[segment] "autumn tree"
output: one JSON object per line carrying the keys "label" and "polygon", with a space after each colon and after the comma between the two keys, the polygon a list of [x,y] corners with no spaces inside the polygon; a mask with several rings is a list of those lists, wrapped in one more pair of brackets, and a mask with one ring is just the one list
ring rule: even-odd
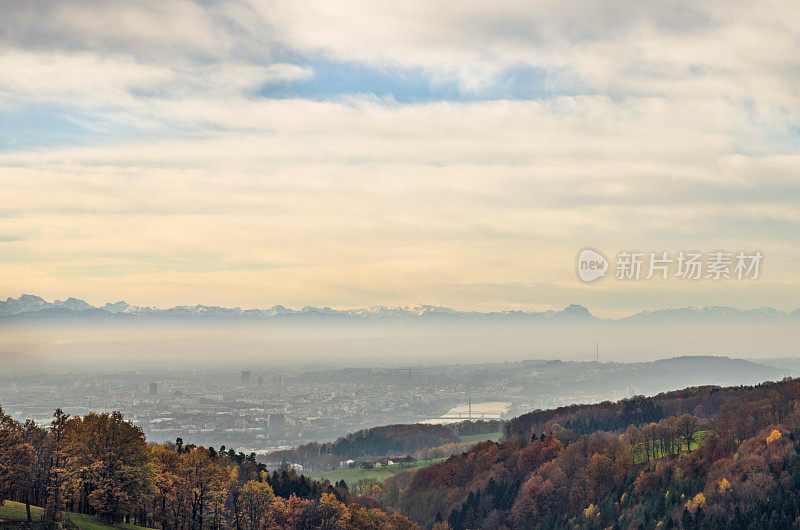
{"label": "autumn tree", "polygon": [[151,505],[152,517],[154,521],[160,524],[162,528],[176,528],[184,506],[185,493],[182,481],[183,468],[179,453],[161,445],[152,445],[149,449],[149,460],[155,471],[154,494]]}
{"label": "autumn tree", "polygon": [[184,453],[183,457],[186,471],[187,487],[191,495],[190,502],[192,527],[199,529],[203,528],[205,514],[213,498],[218,495],[227,484],[228,475],[211,456],[210,451],[202,446]]}
{"label": "autumn tree", "polygon": [[241,524],[244,529],[249,530],[255,530],[268,526],[270,509],[275,500],[275,497],[271,487],[265,482],[260,482],[255,480],[251,480],[244,484],[241,490],[240,500],[241,506]]}
{"label": "autumn tree", "polygon": [[28,419],[22,426],[22,435],[25,442],[31,447],[34,457],[28,491],[25,493],[26,503],[29,502],[37,506],[41,506],[45,505],[47,482],[50,470],[49,465],[51,457],[52,447],[51,439],[48,432],[45,428],[39,426],[32,420]]}
{"label": "autumn tree", "polygon": [[31,446],[25,442],[22,427],[0,408],[0,502],[16,491],[24,492],[28,524],[32,521],[28,496],[29,489],[32,481],[35,458]]}
{"label": "autumn tree", "polygon": [[59,408],[54,413],[49,429],[49,435],[51,442],[50,460],[48,464],[48,476],[46,490],[46,501],[44,523],[47,528],[54,528],[65,518],[62,511],[64,504],[64,487],[69,473],[65,467],[67,456],[66,450],[69,415],[65,413]]}
{"label": "autumn tree", "polygon": [[681,439],[687,450],[691,450],[692,443],[694,443],[699,422],[698,418],[689,414],[684,414],[677,419],[675,423],[675,427],[677,434]]}
{"label": "autumn tree", "polygon": [[152,471],[148,463],[148,449],[141,429],[124,420],[119,411],[111,414],[88,414],[81,418],[74,418],[69,422],[64,453],[68,470],[67,479],[71,490],[96,513],[106,520],[117,522],[134,513],[152,489]]}
{"label": "autumn tree", "polygon": [[336,498],[334,494],[323,494],[318,502],[317,509],[317,513],[319,520],[319,528],[322,530],[332,530],[346,527],[346,522],[349,516],[346,506]]}
{"label": "autumn tree", "polygon": [[638,453],[643,453],[648,456],[647,460],[649,460],[649,453],[644,446],[644,433],[634,425],[630,425],[626,430],[625,435],[632,449],[634,455]]}

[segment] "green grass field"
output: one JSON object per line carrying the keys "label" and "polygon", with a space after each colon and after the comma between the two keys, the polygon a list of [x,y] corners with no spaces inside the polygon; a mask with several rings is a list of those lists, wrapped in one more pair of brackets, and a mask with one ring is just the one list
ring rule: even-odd
{"label": "green grass field", "polygon": [[[702,446],[705,442],[706,437],[710,434],[710,430],[705,430],[696,432],[694,442],[688,450],[694,450]],[[644,461],[646,457],[645,454],[645,446],[643,442],[634,447],[634,461],[637,463]],[[651,453],[651,458],[660,459],[665,456],[661,451],[659,446],[655,444]],[[681,452],[686,452],[686,448],[682,447]]]}
{"label": "green grass field", "polygon": [[413,463],[403,464],[396,464],[370,469],[363,469],[359,467],[316,473],[310,473],[305,475],[309,478],[322,481],[327,479],[332,485],[343,479],[349,486],[361,479],[371,479],[382,482],[388,478],[406,470],[420,468],[445,460],[444,458],[428,460],[421,460]]}
{"label": "green grass field", "polygon": [[495,433],[477,434],[475,435],[459,436],[459,442],[480,442],[489,440],[492,441],[498,441],[502,437],[503,433],[501,432],[493,432]]}
{"label": "green grass field", "polygon": [[[26,513],[25,504],[11,501],[4,501],[0,508],[0,528],[23,528],[26,520]],[[134,525],[122,524],[111,526],[104,523],[94,516],[79,514],[70,514],[70,519],[78,528],[91,530],[112,528],[133,529],[143,528]],[[31,506],[31,513],[34,526],[42,519],[43,508]]]}

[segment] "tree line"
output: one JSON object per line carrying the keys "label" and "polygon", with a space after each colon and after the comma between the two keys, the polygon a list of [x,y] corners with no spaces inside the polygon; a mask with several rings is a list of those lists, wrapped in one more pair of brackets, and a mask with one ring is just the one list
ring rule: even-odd
{"label": "tree line", "polygon": [[32,522],[30,506],[42,506],[44,510],[41,523],[46,529],[69,526],[67,511],[95,515],[109,523],[125,522],[146,527],[173,529],[233,528],[240,530],[267,528],[336,528],[351,529],[384,528],[409,529],[417,527],[400,514],[390,512],[374,500],[351,493],[344,481],[334,485],[310,480],[286,468],[270,472],[251,455],[184,444],[180,438],[174,443],[156,444],[147,442],[141,429],[123,418],[119,412],[71,417],[60,410],[55,411],[50,426],[42,427],[29,420],[21,423],[6,415],[0,407],[0,501],[7,499],[25,503],[28,511],[28,523]]}
{"label": "tree line", "polygon": [[[299,463],[309,470],[322,471],[337,468],[340,461],[349,459],[365,461],[387,456],[407,455],[414,454],[421,450],[449,443],[455,443],[459,440],[453,429],[443,425],[413,424],[396,424],[365,429],[349,434],[332,442],[312,442],[295,448],[273,452],[260,458],[269,462],[281,462],[285,461]],[[489,422],[480,422],[480,424],[461,427],[470,433],[495,426]]]}

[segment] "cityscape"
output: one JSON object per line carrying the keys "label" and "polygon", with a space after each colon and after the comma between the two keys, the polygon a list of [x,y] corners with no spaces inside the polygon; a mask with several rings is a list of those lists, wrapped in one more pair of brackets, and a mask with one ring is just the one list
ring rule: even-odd
{"label": "cityscape", "polygon": [[[314,368],[267,367],[236,370],[229,367],[88,373],[48,372],[24,375],[0,375],[0,401],[7,413],[20,420],[33,419],[39,424],[48,425],[56,407],[71,415],[118,411],[143,430],[148,439],[160,442],[181,438],[188,443],[218,447],[223,445],[247,453],[265,453],[313,441],[333,440],[360,429],[381,425],[419,423],[454,423],[460,420],[507,419],[538,409],[548,409],[572,404],[614,401],[644,393],[650,395],[684,384],[742,384],[783,377],[792,371],[752,362],[723,358],[683,358],[651,363],[610,363],[537,360],[515,362],[384,367]],[[691,365],[694,376],[685,375],[687,364]]]}

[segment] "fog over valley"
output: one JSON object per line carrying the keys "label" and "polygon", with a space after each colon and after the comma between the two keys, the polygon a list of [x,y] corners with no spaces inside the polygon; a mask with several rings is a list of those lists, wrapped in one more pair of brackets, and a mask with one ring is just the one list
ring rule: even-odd
{"label": "fog over valley", "polygon": [[584,306],[572,305],[564,309],[539,312],[463,312],[435,306],[339,310],[309,307],[296,310],[278,306],[263,311],[201,306],[179,306],[168,309],[131,307],[123,302],[96,308],[78,299],[48,302],[38,297],[28,296],[0,302],[0,355],[6,368],[44,369],[100,362],[105,366],[118,367],[266,363],[312,365],[394,365],[534,359],[594,360],[599,350],[601,361],[646,361],[681,355],[718,355],[747,358],[795,357],[797,353],[796,334],[800,320],[800,311],[787,313],[767,308],[744,310],[723,307],[670,309],[642,312],[616,319],[595,318]]}

